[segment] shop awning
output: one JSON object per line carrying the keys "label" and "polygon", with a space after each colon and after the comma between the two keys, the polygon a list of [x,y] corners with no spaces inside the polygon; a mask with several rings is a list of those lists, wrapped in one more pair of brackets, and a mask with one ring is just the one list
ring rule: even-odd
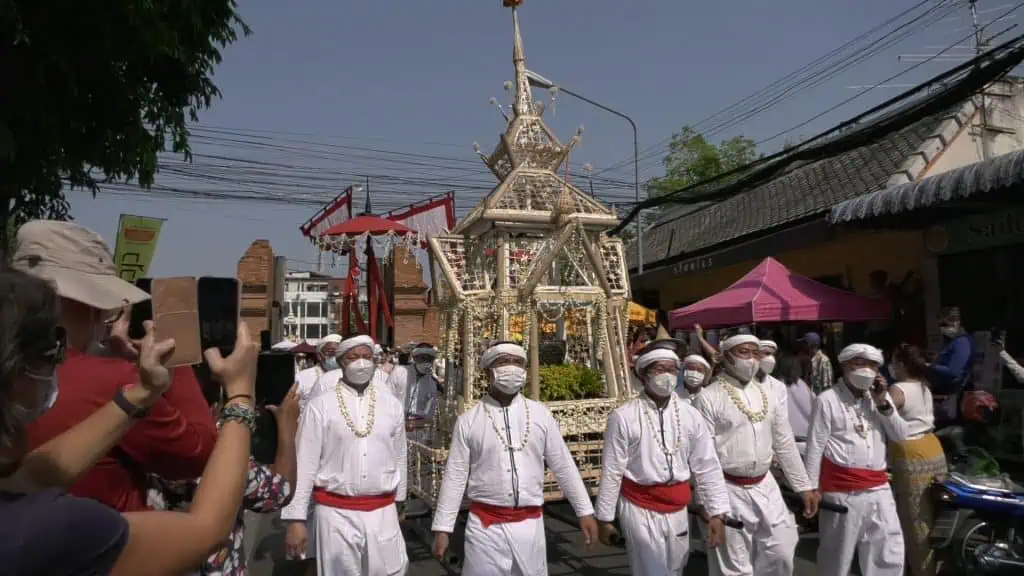
{"label": "shop awning", "polygon": [[828,220],[833,223],[849,222],[902,213],[980,195],[1004,191],[1011,188],[1024,186],[1024,150],[1012,152],[989,160],[971,164],[914,182],[907,183],[871,192],[843,202],[832,208]]}
{"label": "shop awning", "polygon": [[629,302],[628,309],[629,322],[633,324],[639,324],[647,326],[654,326],[657,322],[657,315],[656,311],[648,309],[645,307],[634,302]]}

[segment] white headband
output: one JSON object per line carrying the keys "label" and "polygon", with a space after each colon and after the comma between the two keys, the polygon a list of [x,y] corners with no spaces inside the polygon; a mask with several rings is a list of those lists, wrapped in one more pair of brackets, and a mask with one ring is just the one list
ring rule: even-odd
{"label": "white headband", "polygon": [[778,352],[778,346],[776,342],[771,340],[759,340],[759,346],[762,350],[766,349],[770,349],[774,352]]}
{"label": "white headband", "polygon": [[691,354],[684,358],[683,363],[684,364],[694,363],[702,365],[707,369],[711,369],[711,365],[703,356],[696,354]]}
{"label": "white headband", "polygon": [[756,336],[749,334],[740,334],[732,336],[721,342],[720,347],[722,352],[725,352],[737,346],[751,343],[760,345],[760,341]]}
{"label": "white headband", "polygon": [[657,348],[638,356],[635,362],[635,368],[638,375],[641,375],[647,367],[656,362],[664,360],[672,360],[678,369],[679,364],[679,360],[678,356],[674,351],[662,348]]}
{"label": "white headband", "polygon": [[881,365],[884,363],[884,357],[882,351],[868,344],[856,343],[847,346],[838,354],[838,359],[841,364],[859,358]]}
{"label": "white headband", "polygon": [[334,344],[340,344],[343,340],[341,336],[337,334],[331,334],[321,339],[317,346],[318,351],[322,350],[325,345],[333,343]]}
{"label": "white headband", "polygon": [[513,356],[521,359],[525,361],[527,358],[526,351],[520,346],[516,344],[507,342],[492,346],[486,350],[481,359],[480,366],[484,369],[488,369],[499,357],[507,355]]}
{"label": "white headband", "polygon": [[375,343],[371,337],[367,335],[359,335],[343,340],[340,344],[337,355],[342,356],[354,348],[362,346],[366,346],[372,351],[374,347]]}

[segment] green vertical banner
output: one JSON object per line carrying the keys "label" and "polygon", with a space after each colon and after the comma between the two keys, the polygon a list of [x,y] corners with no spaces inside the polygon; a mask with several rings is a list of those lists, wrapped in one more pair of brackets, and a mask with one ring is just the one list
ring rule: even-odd
{"label": "green vertical banner", "polygon": [[122,214],[119,223],[119,228],[115,250],[115,263],[119,277],[126,281],[134,283],[137,279],[147,277],[163,223],[166,219]]}

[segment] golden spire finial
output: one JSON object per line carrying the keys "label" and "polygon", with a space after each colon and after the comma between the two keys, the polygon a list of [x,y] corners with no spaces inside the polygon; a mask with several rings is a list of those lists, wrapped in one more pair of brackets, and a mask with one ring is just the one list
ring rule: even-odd
{"label": "golden spire finial", "polygon": [[516,116],[531,115],[535,114],[533,107],[530,84],[527,75],[527,71],[518,17],[518,7],[524,0],[503,0],[503,5],[512,8],[513,16],[514,40],[514,48],[513,57],[515,72],[515,89],[513,110]]}

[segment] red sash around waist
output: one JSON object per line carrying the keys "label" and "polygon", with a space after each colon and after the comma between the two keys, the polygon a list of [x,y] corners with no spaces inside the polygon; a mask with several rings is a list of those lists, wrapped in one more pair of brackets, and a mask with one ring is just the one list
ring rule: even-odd
{"label": "red sash around waist", "polygon": [[347,496],[334,493],[320,487],[314,487],[312,496],[315,503],[327,507],[364,512],[376,510],[394,504],[395,500],[395,492],[382,494],[361,496]]}
{"label": "red sash around waist", "polygon": [[543,510],[541,506],[507,507],[492,505],[473,501],[470,507],[470,512],[477,516],[485,529],[494,524],[516,523],[529,519],[541,518],[543,515]]}
{"label": "red sash around waist", "polygon": [[821,492],[837,492],[844,493],[868,490],[888,484],[888,474],[886,470],[874,470],[858,468],[849,468],[837,465],[827,458],[822,458],[819,484]]}
{"label": "red sash around waist", "polygon": [[735,476],[724,472],[724,479],[729,483],[740,486],[752,486],[760,484],[766,476],[766,474],[754,477]]}
{"label": "red sash around waist", "polygon": [[689,483],[683,482],[671,484],[641,485],[623,476],[621,488],[621,494],[626,500],[639,507],[656,512],[665,514],[679,512],[690,504],[692,497],[692,491]]}

